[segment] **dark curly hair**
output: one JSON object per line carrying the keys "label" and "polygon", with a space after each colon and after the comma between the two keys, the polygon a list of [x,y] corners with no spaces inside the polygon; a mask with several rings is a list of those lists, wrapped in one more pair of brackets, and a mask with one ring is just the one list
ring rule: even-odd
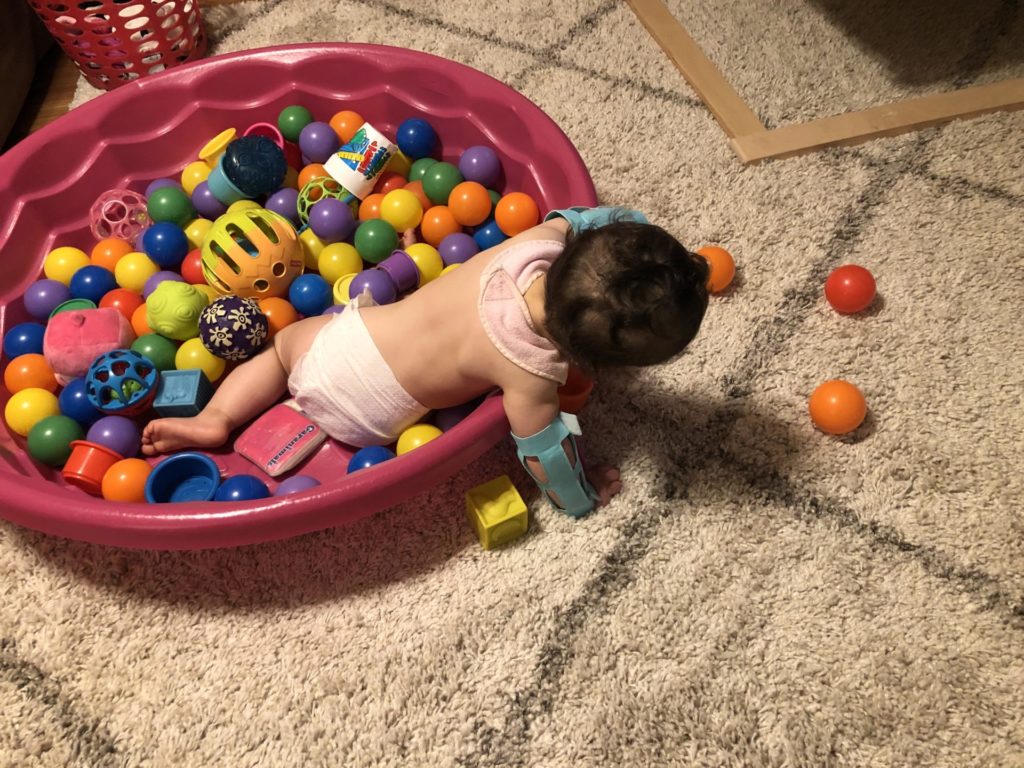
{"label": "dark curly hair", "polygon": [[545,290],[545,328],[552,341],[569,360],[588,373],[610,366],[644,366],[664,362],[681,352],[698,331],[708,303],[706,284],[710,267],[703,258],[687,250],[673,236],[658,226],[629,222],[616,222],[569,237],[563,252],[553,263],[547,275]]}

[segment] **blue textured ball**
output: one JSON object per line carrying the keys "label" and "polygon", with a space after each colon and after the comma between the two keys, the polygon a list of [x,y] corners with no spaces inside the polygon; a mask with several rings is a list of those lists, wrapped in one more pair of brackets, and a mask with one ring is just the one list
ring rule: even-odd
{"label": "blue textured ball", "polygon": [[266,137],[253,135],[237,139],[228,144],[222,160],[222,169],[227,178],[245,195],[253,198],[270,194],[281,188],[287,171],[287,163],[282,149]]}
{"label": "blue textured ball", "polygon": [[214,355],[223,359],[235,361],[247,359],[261,350],[269,335],[269,322],[255,299],[226,296],[214,300],[202,311],[199,321],[199,337],[205,348]]}

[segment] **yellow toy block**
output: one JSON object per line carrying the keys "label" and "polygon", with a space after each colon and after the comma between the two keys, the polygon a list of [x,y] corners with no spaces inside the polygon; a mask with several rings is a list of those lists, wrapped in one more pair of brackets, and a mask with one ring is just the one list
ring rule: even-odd
{"label": "yellow toy block", "polygon": [[483,548],[487,550],[503,545],[517,538],[526,532],[528,525],[528,511],[525,503],[507,475],[503,475],[493,480],[475,487],[466,493],[466,503],[467,517],[474,528]]}

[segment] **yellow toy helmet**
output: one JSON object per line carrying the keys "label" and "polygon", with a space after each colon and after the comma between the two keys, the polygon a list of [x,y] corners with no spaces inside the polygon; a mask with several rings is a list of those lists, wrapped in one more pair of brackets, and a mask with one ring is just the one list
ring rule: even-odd
{"label": "yellow toy helmet", "polygon": [[222,295],[232,294],[245,298],[279,297],[286,295],[291,282],[303,272],[304,258],[295,230],[284,217],[263,208],[250,208],[227,213],[217,219],[207,233],[202,246],[201,257],[203,273],[207,282]]}

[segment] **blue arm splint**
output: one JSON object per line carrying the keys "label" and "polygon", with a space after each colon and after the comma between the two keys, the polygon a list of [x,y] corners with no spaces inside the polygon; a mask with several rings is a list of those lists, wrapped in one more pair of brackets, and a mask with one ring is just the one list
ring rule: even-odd
{"label": "blue arm splint", "polygon": [[[598,498],[598,494],[585,477],[583,463],[579,456],[575,437],[582,434],[575,415],[562,412],[551,424],[529,437],[512,436],[516,444],[519,459],[555,508],[573,517],[581,517],[593,509]],[[537,458],[547,478],[543,481],[533,473],[527,463],[528,458]],[[563,445],[568,437],[568,445]]]}
{"label": "blue arm splint", "polygon": [[578,234],[586,230],[601,227],[613,222],[623,221],[648,224],[649,222],[643,214],[636,210],[619,207],[599,207],[593,208],[577,207],[553,210],[545,216],[545,221],[558,217],[566,219],[569,223],[574,233]]}

